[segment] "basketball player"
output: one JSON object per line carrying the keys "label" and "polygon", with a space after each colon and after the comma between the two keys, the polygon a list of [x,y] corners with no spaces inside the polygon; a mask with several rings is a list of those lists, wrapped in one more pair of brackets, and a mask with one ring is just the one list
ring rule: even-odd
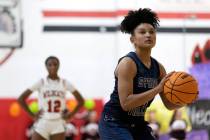
{"label": "basketball player", "polygon": [[105,105],[99,125],[99,132],[101,140],[155,140],[154,136],[148,124],[144,119],[144,115],[147,108],[151,103],[156,95],[160,94],[163,102],[168,109],[172,109],[179,108],[179,106],[170,103],[163,95],[163,88],[164,84],[172,74],[172,72],[167,75],[165,70],[163,66],[157,61],[151,57],[151,49],[155,46],[156,40],[156,30],[159,25],[159,20],[156,13],[146,8],[134,11],[130,11],[121,23],[121,30],[123,33],[127,33],[131,35],[130,38],[131,43],[135,46],[135,51],[129,53],[120,59],[118,64],[115,70],[115,85],[113,93],[111,95],[111,99]]}
{"label": "basketball player", "polygon": [[[59,77],[57,73],[57,72],[59,68],[59,60],[57,57],[51,56],[46,59],[45,64],[49,74],[48,75],[47,77],[42,79],[22,93],[22,94],[18,99],[18,100],[20,104],[27,113],[35,120],[34,129],[35,131],[32,136],[32,140],[64,140],[65,138],[65,120],[67,120],[71,118],[79,109],[83,104],[84,100],[80,93],[79,93],[77,89],[66,80]],[[37,91],[39,92],[38,97],[40,112],[36,114],[33,114],[29,109],[26,103],[26,100],[33,91]],[[67,91],[69,91],[74,95],[78,102],[77,106],[72,112],[66,111],[65,103],[66,103],[65,97]]]}

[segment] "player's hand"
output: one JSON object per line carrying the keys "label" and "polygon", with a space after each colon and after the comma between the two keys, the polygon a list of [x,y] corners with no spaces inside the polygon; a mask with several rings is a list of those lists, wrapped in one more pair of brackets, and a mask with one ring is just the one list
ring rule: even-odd
{"label": "player's hand", "polygon": [[40,110],[34,115],[33,120],[36,121],[38,120],[43,113],[43,110],[42,109]]}
{"label": "player's hand", "polygon": [[158,85],[158,87],[157,85],[158,91],[159,93],[163,92],[163,88],[166,81],[167,82],[168,81],[170,77],[175,71],[173,71],[169,73],[164,77],[163,77],[161,81]]}
{"label": "player's hand", "polygon": [[67,121],[68,120],[69,120],[71,116],[71,112],[69,112],[66,108],[62,113],[62,118]]}

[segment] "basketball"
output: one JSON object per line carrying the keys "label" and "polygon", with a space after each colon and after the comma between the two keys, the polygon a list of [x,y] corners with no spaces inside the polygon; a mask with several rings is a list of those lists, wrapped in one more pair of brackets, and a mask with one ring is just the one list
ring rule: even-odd
{"label": "basketball", "polygon": [[165,96],[171,103],[179,105],[184,105],[189,104],[193,102],[197,99],[198,93],[198,84],[194,77],[191,75],[185,72],[174,72],[169,79],[164,85],[164,94]]}

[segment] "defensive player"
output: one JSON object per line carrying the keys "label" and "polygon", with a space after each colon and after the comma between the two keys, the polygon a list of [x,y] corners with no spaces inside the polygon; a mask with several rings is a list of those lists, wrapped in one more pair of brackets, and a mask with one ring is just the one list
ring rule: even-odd
{"label": "defensive player", "polygon": [[[83,104],[84,103],[84,99],[75,87],[65,79],[60,78],[57,73],[59,68],[59,60],[57,57],[51,56],[46,59],[45,64],[48,72],[48,76],[45,78],[41,79],[31,87],[24,91],[18,99],[19,102],[23,109],[35,120],[34,129],[35,131],[32,136],[32,140],[64,140],[65,138],[65,120],[67,120],[73,116],[79,109]],[[26,100],[34,91],[38,91],[38,97],[39,109],[40,109],[39,113],[35,114],[33,114],[30,110],[27,105]],[[75,97],[78,102],[77,106],[72,112],[66,111],[66,95],[67,91],[71,92]]]}

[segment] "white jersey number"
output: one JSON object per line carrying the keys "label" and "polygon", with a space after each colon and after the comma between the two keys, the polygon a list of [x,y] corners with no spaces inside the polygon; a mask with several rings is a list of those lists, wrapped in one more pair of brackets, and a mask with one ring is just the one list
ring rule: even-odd
{"label": "white jersey number", "polygon": [[56,101],[49,100],[48,103],[48,112],[60,112],[61,102],[58,100],[54,100]]}

